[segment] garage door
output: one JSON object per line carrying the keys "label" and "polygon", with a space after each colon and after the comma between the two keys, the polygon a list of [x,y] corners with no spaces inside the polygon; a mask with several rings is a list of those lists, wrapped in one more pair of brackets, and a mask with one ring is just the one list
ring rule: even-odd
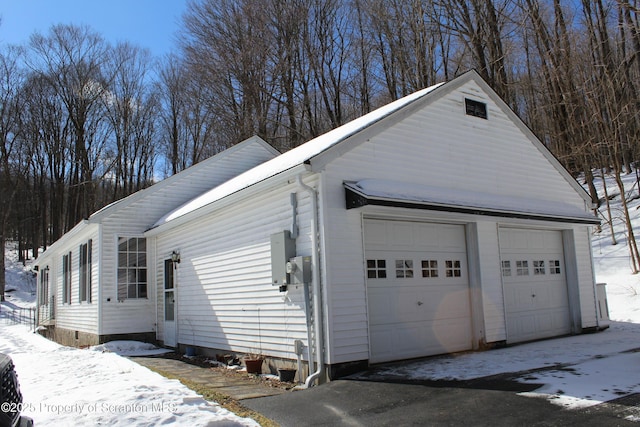
{"label": "garage door", "polygon": [[369,317],[370,359],[373,363],[467,350],[472,347],[471,316],[464,226],[443,224],[367,219],[365,223],[365,250]]}
{"label": "garage door", "polygon": [[514,229],[502,228],[500,232],[501,264],[505,299],[507,334],[507,342],[520,342],[568,334],[571,329],[562,240],[562,233],[558,231]]}

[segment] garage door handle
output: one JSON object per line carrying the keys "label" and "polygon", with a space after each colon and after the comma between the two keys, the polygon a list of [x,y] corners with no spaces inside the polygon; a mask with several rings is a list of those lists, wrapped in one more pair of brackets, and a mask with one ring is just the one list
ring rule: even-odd
{"label": "garage door handle", "polygon": [[419,306],[423,305],[423,302],[422,301],[418,301],[417,304]]}
{"label": "garage door handle", "polygon": [[533,299],[534,298],[537,296],[534,294],[531,295]]}

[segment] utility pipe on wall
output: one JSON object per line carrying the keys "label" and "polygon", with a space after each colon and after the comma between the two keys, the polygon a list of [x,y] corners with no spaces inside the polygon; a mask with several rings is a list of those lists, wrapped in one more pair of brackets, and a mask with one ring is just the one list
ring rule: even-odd
{"label": "utility pipe on wall", "polygon": [[312,276],[313,304],[315,335],[316,370],[308,376],[305,382],[305,387],[309,387],[324,373],[323,346],[323,329],[322,306],[319,267],[318,229],[317,194],[316,190],[303,183],[301,175],[297,175],[297,182],[300,188],[309,194],[311,200],[312,220],[311,242],[312,246]]}

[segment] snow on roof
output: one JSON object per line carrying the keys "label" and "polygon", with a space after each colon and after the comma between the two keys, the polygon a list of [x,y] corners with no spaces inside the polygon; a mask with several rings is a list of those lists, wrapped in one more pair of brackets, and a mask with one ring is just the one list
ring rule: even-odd
{"label": "snow on roof", "polygon": [[108,204],[95,212],[88,218],[93,221],[98,220],[100,217],[108,214],[114,206],[126,205],[156,192],[178,180],[184,179],[202,170],[206,170],[214,165],[224,161],[229,156],[238,151],[243,150],[250,146],[256,145],[260,145],[275,156],[280,154],[278,151],[265,141],[256,135],[254,135],[216,154],[188,167],[177,173],[159,181],[148,187],[142,189],[125,197]]}
{"label": "snow on roof", "polygon": [[599,221],[595,216],[574,205],[555,201],[501,195],[465,190],[461,190],[388,180],[372,179],[366,179],[356,182],[345,183],[346,187],[369,198],[408,201],[443,206],[471,208],[494,212],[501,212],[522,213],[534,215],[541,215],[560,218],[590,220],[594,222]]}
{"label": "snow on roof", "polygon": [[183,216],[236,192],[301,164],[331,147],[413,102],[423,97],[443,84],[439,83],[411,94],[388,104],[309,141],[220,185],[176,209],[168,213],[156,222],[152,228],[157,227]]}

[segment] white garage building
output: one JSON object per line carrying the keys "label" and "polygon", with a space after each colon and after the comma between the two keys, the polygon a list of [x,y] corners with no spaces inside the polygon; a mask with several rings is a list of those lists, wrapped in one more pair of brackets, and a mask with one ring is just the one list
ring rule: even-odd
{"label": "white garage building", "polygon": [[[260,353],[276,364],[313,357],[311,381],[318,377],[334,378],[374,363],[478,349],[593,330],[599,328],[589,229],[600,221],[590,213],[590,198],[538,139],[473,70],[449,82],[426,89],[392,103],[245,172],[162,217],[144,235],[156,261],[148,274],[155,287],[157,339],[170,346],[192,346],[205,353]],[[279,276],[292,256],[303,256],[296,263],[309,268],[308,278],[300,280],[294,265],[292,274]]]}

